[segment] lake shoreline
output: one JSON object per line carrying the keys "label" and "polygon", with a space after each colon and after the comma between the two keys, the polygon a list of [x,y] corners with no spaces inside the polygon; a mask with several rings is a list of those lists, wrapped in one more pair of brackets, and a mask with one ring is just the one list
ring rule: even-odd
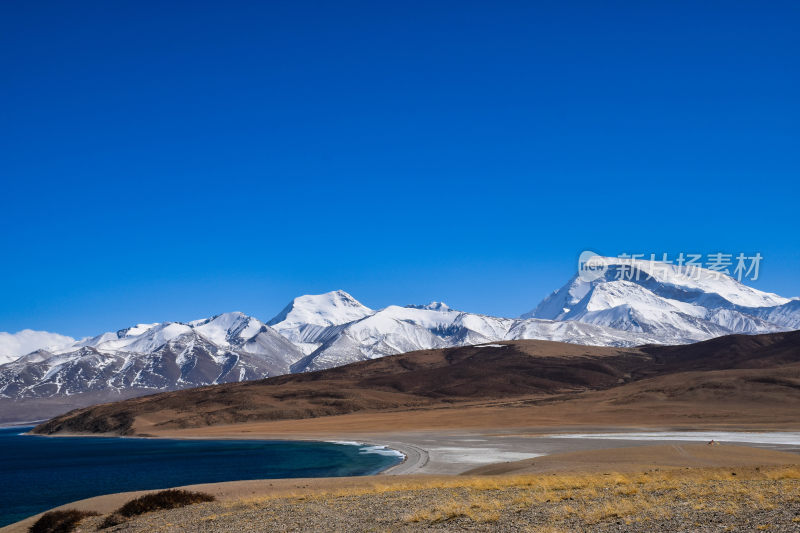
{"label": "lake shoreline", "polygon": [[[566,452],[612,448],[624,448],[649,444],[668,444],[672,442],[695,442],[714,441],[800,453],[800,431],[776,431],[770,428],[755,429],[749,428],[738,431],[700,427],[693,428],[656,426],[650,427],[576,427],[472,429],[432,431],[428,430],[392,432],[381,431],[349,433],[316,432],[292,433],[270,430],[266,425],[262,431],[231,426],[218,426],[177,431],[165,431],[161,434],[122,436],[110,434],[59,433],[54,435],[31,434],[37,436],[76,438],[88,437],[138,439],[207,441],[316,442],[381,447],[394,451],[401,459],[400,463],[386,467],[376,475],[406,475],[413,474],[456,475],[476,467]],[[761,442],[754,440],[756,435],[773,436]],[[791,436],[788,443],[777,442],[783,436]],[[726,436],[749,436],[753,438],[726,438]],[[620,438],[627,434],[632,438]]]}
{"label": "lake shoreline", "polygon": [[[502,462],[471,469],[460,474],[432,473],[421,474],[410,468],[397,472],[385,471],[378,475],[347,477],[278,479],[264,479],[183,485],[178,488],[210,493],[220,501],[220,505],[237,505],[243,501],[272,501],[283,498],[296,498],[300,495],[325,495],[371,493],[379,494],[394,487],[435,484],[444,486],[477,476],[506,476],[513,473],[512,478],[529,475],[553,474],[582,475],[606,472],[625,472],[685,470],[700,471],[717,468],[751,468],[756,465],[800,465],[800,451],[793,453],[780,452],[748,446],[725,444],[711,446],[703,443],[682,443],[673,441],[667,444],[647,442],[634,446],[628,441],[621,441],[622,447],[603,448],[603,441],[595,440],[588,444],[590,449],[534,457],[526,460]],[[151,491],[134,491],[117,493],[80,500],[60,507],[93,510],[106,515],[130,499]],[[37,517],[33,516],[1,529],[1,533],[23,533]],[[433,447],[425,449],[427,463],[438,460]],[[204,507],[182,511],[182,516],[195,517]],[[440,443],[449,444],[454,435],[441,435]],[[412,455],[406,462],[412,467],[420,461]],[[380,441],[389,444],[389,439],[372,439],[368,442]],[[462,438],[476,435],[461,435]],[[368,443],[359,439],[358,443]]]}
{"label": "lake shoreline", "polygon": [[[324,439],[185,438],[135,437],[76,435],[61,440],[23,433],[27,427],[0,430],[0,470],[4,478],[4,488],[0,490],[0,499],[3,503],[0,524],[9,524],[36,513],[68,502],[98,495],[137,490],[158,490],[190,484],[260,479],[282,479],[375,476],[406,459],[401,452],[386,448],[379,444],[334,442]],[[65,480],[78,478],[85,480],[79,484],[64,484]]]}
{"label": "lake shoreline", "polygon": [[[358,477],[271,479],[228,481],[188,486],[193,490],[219,492],[229,497],[245,494],[272,494],[277,490],[336,490],[365,483],[393,483],[392,479],[415,479],[421,476],[427,479],[448,479],[460,475],[496,471],[505,474],[524,471],[533,467],[553,471],[589,471],[599,468],[615,470],[645,467],[641,465],[664,463],[664,468],[673,468],[685,459],[672,458],[673,464],[667,464],[663,450],[688,445],[679,439],[656,440],[658,432],[691,435],[692,445],[704,450],[706,443],[698,442],[716,435],[755,435],[770,442],[739,442],[723,446],[726,454],[736,453],[738,464],[758,464],[769,451],[793,451],[780,461],[800,464],[800,432],[748,427],[743,431],[731,432],[731,427],[697,426],[692,428],[656,426],[569,426],[494,428],[452,428],[440,430],[396,431],[288,431],[272,422],[166,431],[132,436],[81,434],[31,435],[39,436],[83,438],[92,437],[158,441],[171,440],[192,442],[213,441],[251,441],[325,443],[380,447],[402,456],[401,462]],[[642,464],[625,465],[626,459],[637,449],[654,455],[642,459]],[[132,495],[124,492],[107,495],[113,503]],[[97,505],[97,498],[90,498],[79,506]],[[718,461],[695,461],[697,465],[719,465]],[[632,438],[648,433],[650,440]],[[32,517],[9,527],[30,523]],[[18,528],[4,529],[0,532],[24,531]],[[778,442],[789,435],[790,444]],[[656,453],[644,449],[663,447]],[[605,438],[593,438],[605,433]]]}

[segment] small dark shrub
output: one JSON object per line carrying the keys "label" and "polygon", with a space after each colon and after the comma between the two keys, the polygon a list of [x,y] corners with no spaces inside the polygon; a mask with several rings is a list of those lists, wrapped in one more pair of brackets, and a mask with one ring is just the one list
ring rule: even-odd
{"label": "small dark shrub", "polygon": [[98,530],[109,528],[121,524],[127,520],[127,518],[116,512],[105,517],[103,521],[98,525]]}
{"label": "small dark shrub", "polygon": [[215,500],[214,496],[204,493],[174,489],[171,489],[145,495],[130,501],[119,508],[116,512],[125,517],[130,517],[153,511],[171,509],[177,508],[197,503],[210,502]]}
{"label": "small dark shrub", "polygon": [[100,514],[92,511],[85,511],[70,509],[62,510],[50,511],[46,513],[35,523],[28,529],[32,533],[68,533],[74,531],[80,521],[88,517],[97,516]]}

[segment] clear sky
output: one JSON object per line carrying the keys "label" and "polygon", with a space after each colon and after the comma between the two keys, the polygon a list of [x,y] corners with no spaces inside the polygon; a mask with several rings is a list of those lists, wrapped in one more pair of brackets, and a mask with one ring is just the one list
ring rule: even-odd
{"label": "clear sky", "polygon": [[80,337],[141,322],[192,319],[238,309],[267,321],[294,296],[343,288],[370,307],[442,300],[459,309],[511,317],[526,312],[574,274],[578,253],[759,252],[764,256],[758,288],[790,296],[800,296],[799,190],[800,162],[800,2],[535,2],[145,2],[37,2],[8,0],[0,3],[0,180],[0,332],[34,327]]}

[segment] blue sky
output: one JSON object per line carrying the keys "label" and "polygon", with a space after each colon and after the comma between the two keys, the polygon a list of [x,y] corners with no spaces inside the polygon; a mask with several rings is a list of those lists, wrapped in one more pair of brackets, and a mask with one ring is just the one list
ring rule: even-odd
{"label": "blue sky", "polygon": [[294,296],[343,288],[371,307],[442,300],[464,310],[510,316],[526,312],[573,274],[579,252],[587,248],[601,253],[760,252],[764,257],[758,288],[790,296],[800,295],[797,179],[800,174],[800,72],[798,68],[800,4],[793,2],[342,2],[7,2],[0,7],[1,130],[0,332],[34,328],[81,336],[142,322],[191,319],[237,309],[268,320]]}

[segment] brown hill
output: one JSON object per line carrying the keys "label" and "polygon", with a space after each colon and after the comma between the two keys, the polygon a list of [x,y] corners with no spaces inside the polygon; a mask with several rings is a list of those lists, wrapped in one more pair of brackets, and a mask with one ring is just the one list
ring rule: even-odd
{"label": "brown hill", "polygon": [[511,399],[514,406],[534,405],[560,412],[580,414],[596,409],[598,413],[630,410],[632,405],[687,408],[709,402],[738,402],[745,409],[766,409],[780,401],[782,409],[800,406],[800,332],[753,336],[734,335],[686,346],[646,346],[635,349],[591,347],[544,341],[517,341],[482,347],[475,346],[413,352],[316,372],[160,394],[72,411],[37,427],[34,432],[46,434],[86,432],[124,434],[235,423],[313,418],[361,412],[415,411],[452,406],[495,405]]}
{"label": "brown hill", "polygon": [[730,335],[688,345],[670,346],[644,346],[639,349],[653,357],[654,365],[650,370],[658,373],[709,370],[771,368],[800,362],[800,331],[758,335]]}

